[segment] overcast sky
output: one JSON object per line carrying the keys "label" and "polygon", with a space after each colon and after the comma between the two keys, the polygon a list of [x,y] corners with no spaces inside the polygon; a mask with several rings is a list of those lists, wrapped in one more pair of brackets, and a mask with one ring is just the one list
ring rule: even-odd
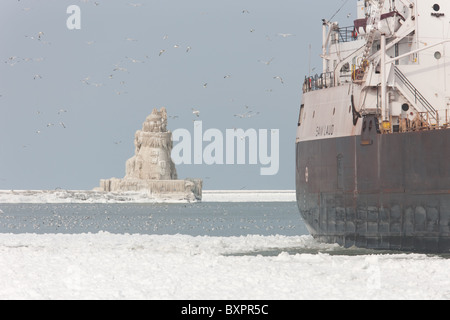
{"label": "overcast sky", "polygon": [[[263,165],[203,165],[186,164],[176,165],[179,178],[195,177],[204,179],[204,189],[295,189],[295,137],[302,82],[309,69],[316,73],[320,71],[321,19],[329,19],[343,6],[333,20],[339,20],[342,26],[352,25],[356,10],[356,0],[238,0],[97,0],[1,0],[0,8],[0,189],[91,189],[99,185],[99,179],[115,177],[122,178],[125,174],[125,162],[134,155],[134,135],[154,108],[166,107],[169,115],[168,130],[185,129],[194,134],[194,120],[202,120],[203,131],[212,128],[224,133],[229,129],[279,130],[279,171],[276,175],[262,176],[259,171]],[[69,30],[66,23],[70,15],[66,11],[70,5],[80,6],[81,29]],[[240,118],[235,115],[250,112],[251,117]],[[193,107],[201,112],[199,117],[192,113]]]}

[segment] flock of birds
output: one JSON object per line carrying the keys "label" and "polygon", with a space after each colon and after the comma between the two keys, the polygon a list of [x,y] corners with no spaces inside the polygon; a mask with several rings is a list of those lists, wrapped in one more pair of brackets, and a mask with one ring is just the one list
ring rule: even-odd
{"label": "flock of birds", "polygon": [[[120,73],[129,73],[128,67],[126,63],[137,64],[142,64],[147,62],[150,58],[147,54],[144,58],[138,59],[133,57],[127,56],[121,62],[114,64],[108,77],[110,80],[118,78]],[[17,56],[12,56],[5,59],[3,62],[11,67],[13,67],[20,63],[29,62],[42,62],[46,58],[21,58]],[[61,108],[55,112],[59,117],[57,121],[47,122],[45,128],[58,126],[66,130],[67,126],[61,117],[69,111],[65,108]],[[51,45],[47,38],[46,32],[40,31],[33,34],[24,35],[27,39],[38,42],[43,45]],[[249,106],[245,105],[243,112],[234,114],[234,118],[247,119],[260,115],[259,111],[251,110]],[[89,75],[79,81],[84,85],[97,88],[105,86],[102,82],[94,81]],[[129,92],[123,89],[126,88],[126,82],[123,80],[118,83],[121,85],[120,89],[114,89],[115,95],[123,95]],[[29,77],[34,81],[45,81],[45,74],[33,74]],[[85,4],[90,3],[96,6],[100,6],[102,2],[90,0],[78,0]],[[200,117],[200,110],[196,107],[191,109],[195,120]],[[289,33],[279,33],[275,35],[285,39],[296,35]],[[268,67],[273,62],[274,58],[267,60],[256,60]],[[144,7],[144,3],[129,3],[126,5],[136,8]],[[274,74],[273,79],[278,81],[284,85],[283,77]],[[157,53],[159,58],[167,53],[167,49],[161,49]],[[132,42],[136,42],[140,40],[128,37],[123,41]],[[84,42],[89,46],[95,45],[97,41],[92,40]],[[190,53],[192,49],[191,45],[184,48],[186,54]],[[240,12],[243,14],[250,14],[250,10],[244,9]],[[233,76],[230,74],[226,74],[222,77],[227,80]],[[180,49],[181,45],[177,44],[173,44],[173,49]],[[35,130],[36,135],[42,133],[43,128]],[[206,90],[208,87],[208,82],[204,82],[202,85]],[[166,34],[161,39],[168,40],[170,36]],[[23,8],[24,11],[29,11],[33,8]],[[175,119],[180,116],[172,115],[171,118]],[[256,32],[254,28],[250,29],[251,33]],[[44,113],[37,110],[38,116]],[[4,94],[0,94],[1,99]],[[265,37],[270,40],[269,36]]]}
{"label": "flock of birds", "polygon": [[[46,233],[50,232],[67,233],[77,233],[80,229],[84,232],[94,232],[103,231],[114,232],[127,230],[131,233],[154,233],[158,232],[166,234],[170,232],[181,233],[195,233],[199,232],[210,234],[214,232],[220,233],[257,231],[258,232],[277,232],[289,231],[297,228],[296,224],[289,220],[285,221],[275,214],[265,214],[259,218],[249,217],[234,218],[220,215],[203,216],[187,215],[180,218],[168,215],[170,207],[166,205],[152,207],[152,212],[138,210],[129,215],[128,206],[114,208],[106,206],[104,211],[96,211],[88,208],[86,213],[74,214],[64,208],[59,211],[49,211],[37,215],[33,206],[21,221],[10,213],[0,210],[0,215],[7,215],[0,223],[0,229],[13,230],[24,232],[33,232]],[[74,199],[90,199],[93,195],[61,189],[57,189],[61,198]],[[122,197],[115,194],[111,200],[109,195],[102,195],[104,201],[113,200],[125,203],[131,199],[126,196]]]}

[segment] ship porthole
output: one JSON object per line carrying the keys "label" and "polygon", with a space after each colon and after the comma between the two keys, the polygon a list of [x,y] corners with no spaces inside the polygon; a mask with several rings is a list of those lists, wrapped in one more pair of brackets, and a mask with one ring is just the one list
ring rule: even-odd
{"label": "ship porthole", "polygon": [[409,110],[409,105],[406,103],[402,105],[402,110],[406,112],[407,111]]}
{"label": "ship porthole", "polygon": [[440,9],[440,5],[438,4],[434,4],[433,7],[434,12],[435,11],[439,11]]}
{"label": "ship porthole", "polygon": [[436,51],[434,55],[434,56],[437,60],[441,59],[442,55],[439,51]]}

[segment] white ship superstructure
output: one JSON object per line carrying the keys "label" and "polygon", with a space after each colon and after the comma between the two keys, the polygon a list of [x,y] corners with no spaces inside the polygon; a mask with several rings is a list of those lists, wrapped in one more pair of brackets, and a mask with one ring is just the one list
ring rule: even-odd
{"label": "white ship superstructure", "polygon": [[[450,74],[449,58],[446,54],[450,49],[449,39],[450,29],[450,1],[434,1],[384,0],[379,1],[357,0],[357,18],[351,27],[341,27],[337,22],[323,21],[323,60],[322,73],[306,78],[303,88],[304,93],[328,88],[345,86],[353,97],[354,112],[360,114],[375,113],[379,115],[381,129],[385,132],[402,132],[426,126],[435,127],[447,127],[450,116],[450,98],[449,94]],[[322,91],[310,98],[305,96],[304,105],[311,98],[317,107],[313,112],[315,120],[308,119],[308,125],[299,126],[298,140],[311,139],[315,137],[350,135],[355,134],[355,128],[344,121],[341,115],[344,111],[349,112],[349,105],[345,108],[336,105],[330,110],[323,110],[322,106],[329,101]],[[351,99],[342,94],[343,104],[348,105]]]}

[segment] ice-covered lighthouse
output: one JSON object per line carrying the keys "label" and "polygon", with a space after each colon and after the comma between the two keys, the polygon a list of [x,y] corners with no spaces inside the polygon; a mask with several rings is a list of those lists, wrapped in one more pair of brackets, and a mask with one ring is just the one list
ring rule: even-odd
{"label": "ice-covered lighthouse", "polygon": [[167,130],[167,111],[163,106],[159,111],[155,108],[147,118],[143,124],[142,130],[138,130],[135,134],[134,145],[135,143],[135,155],[126,161],[126,174],[123,179],[113,178],[100,180],[100,187],[95,189],[98,191],[111,192],[140,192],[147,193],[149,198],[166,198],[184,200],[201,200],[202,196],[202,179],[192,179],[178,180],[176,169],[171,157],[171,153],[173,145],[172,138],[172,132]]}

